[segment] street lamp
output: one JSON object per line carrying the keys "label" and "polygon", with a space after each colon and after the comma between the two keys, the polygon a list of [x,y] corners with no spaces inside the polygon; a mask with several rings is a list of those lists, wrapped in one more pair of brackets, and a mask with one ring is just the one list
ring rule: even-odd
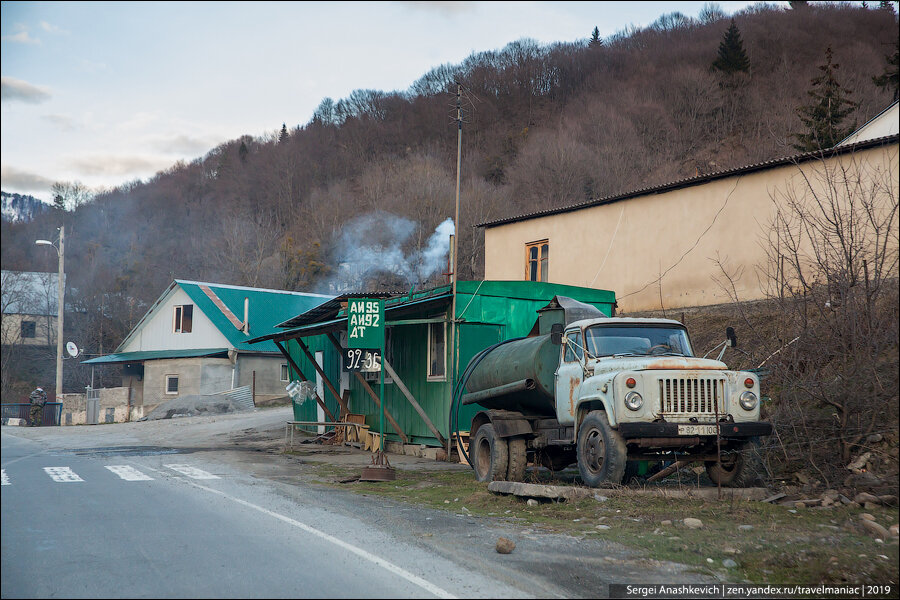
{"label": "street lamp", "polygon": [[48,240],[36,240],[35,245],[49,245],[56,249],[58,256],[58,314],[57,337],[56,376],[56,401],[61,403],[61,399],[63,380],[63,331],[64,309],[64,296],[65,292],[64,273],[65,233],[64,234],[64,225],[59,228],[59,245],[58,247]]}

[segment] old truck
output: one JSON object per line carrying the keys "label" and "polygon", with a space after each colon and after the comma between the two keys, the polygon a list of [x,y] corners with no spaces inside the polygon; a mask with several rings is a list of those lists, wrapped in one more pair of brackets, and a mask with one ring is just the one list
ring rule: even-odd
{"label": "old truck", "polygon": [[523,481],[529,461],[557,470],[576,462],[582,481],[590,487],[621,483],[643,467],[681,461],[702,461],[712,482],[727,486],[744,486],[748,471],[743,452],[754,439],[771,434],[771,424],[760,421],[760,386],[756,373],[730,370],[721,360],[695,357],[685,325],[670,319],[607,317],[593,306],[559,296],[539,313],[533,336],[497,343],[473,357],[460,379],[458,395],[462,405],[477,404],[480,408],[471,423],[468,459],[479,481],[504,480]]}

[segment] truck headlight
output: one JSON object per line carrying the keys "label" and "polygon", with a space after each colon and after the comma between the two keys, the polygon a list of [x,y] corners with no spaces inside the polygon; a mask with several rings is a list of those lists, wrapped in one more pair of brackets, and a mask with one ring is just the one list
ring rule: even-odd
{"label": "truck headlight", "polygon": [[739,400],[740,406],[745,410],[749,411],[753,410],[757,407],[758,403],[758,398],[753,392],[749,391],[745,391],[740,395]]}
{"label": "truck headlight", "polygon": [[639,410],[643,404],[643,400],[641,395],[637,392],[632,391],[627,394],[624,399],[625,406],[630,410],[635,411]]}

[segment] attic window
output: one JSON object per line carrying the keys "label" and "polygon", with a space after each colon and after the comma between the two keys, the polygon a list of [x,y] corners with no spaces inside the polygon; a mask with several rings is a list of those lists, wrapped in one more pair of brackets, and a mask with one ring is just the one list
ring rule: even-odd
{"label": "attic window", "polygon": [[531,281],[548,282],[549,253],[549,240],[542,240],[526,244],[526,280]]}
{"label": "attic window", "polygon": [[174,333],[191,333],[192,329],[192,318],[193,304],[175,306],[174,308],[173,329]]}

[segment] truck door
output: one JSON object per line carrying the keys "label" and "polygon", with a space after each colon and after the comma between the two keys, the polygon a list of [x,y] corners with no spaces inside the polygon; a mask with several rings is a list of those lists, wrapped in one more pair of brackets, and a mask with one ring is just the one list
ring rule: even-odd
{"label": "truck door", "polygon": [[583,366],[584,354],[581,330],[575,329],[566,331],[566,342],[561,347],[562,356],[556,375],[555,395],[557,419],[562,424],[573,424],[575,415],[577,401],[584,373]]}

